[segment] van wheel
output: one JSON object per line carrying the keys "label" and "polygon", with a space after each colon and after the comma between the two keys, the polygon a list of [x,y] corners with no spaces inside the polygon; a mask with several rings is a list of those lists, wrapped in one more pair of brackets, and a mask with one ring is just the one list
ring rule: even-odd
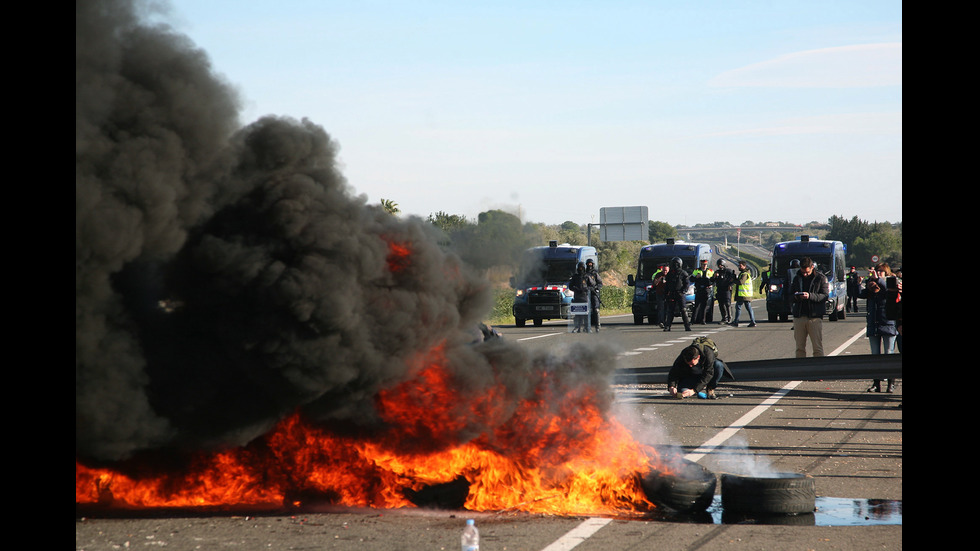
{"label": "van wheel", "polygon": [[538,327],[542,325],[543,321],[541,318],[535,318],[533,321],[534,326]]}
{"label": "van wheel", "polygon": [[641,315],[634,315],[634,324],[637,325],[641,325],[643,322],[643,316]]}
{"label": "van wheel", "polygon": [[518,327],[524,327],[525,325],[526,320],[524,319],[519,318],[515,318],[515,326]]}

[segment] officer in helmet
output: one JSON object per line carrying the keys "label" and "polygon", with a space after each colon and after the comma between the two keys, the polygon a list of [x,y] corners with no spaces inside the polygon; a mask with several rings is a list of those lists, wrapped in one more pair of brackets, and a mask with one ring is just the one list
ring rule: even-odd
{"label": "officer in helmet", "polygon": [[682,260],[678,257],[673,257],[670,262],[670,268],[667,274],[665,288],[665,300],[666,312],[664,318],[664,331],[670,331],[673,318],[676,314],[680,314],[686,331],[691,331],[690,321],[686,307],[686,296],[690,283],[689,274],[683,269]]}
{"label": "officer in helmet", "polygon": [[721,320],[720,323],[727,324],[731,322],[731,307],[732,289],[736,279],[733,271],[726,268],[723,259],[717,260],[717,270],[714,271],[713,280],[716,290],[715,297],[718,303]]}

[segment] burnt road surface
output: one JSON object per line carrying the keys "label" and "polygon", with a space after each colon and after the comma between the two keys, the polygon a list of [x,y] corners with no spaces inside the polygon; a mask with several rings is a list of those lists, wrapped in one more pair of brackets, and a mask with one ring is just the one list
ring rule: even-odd
{"label": "burnt road surface", "polygon": [[[865,393],[870,381],[846,380],[742,382],[722,381],[718,400],[671,400],[663,385],[617,384],[617,412],[641,442],[673,447],[717,474],[754,469],[808,474],[815,478],[818,510],[816,516],[782,520],[726,519],[717,500],[706,516],[693,519],[633,519],[590,517],[557,517],[520,513],[482,513],[435,510],[313,510],[298,514],[196,514],[160,513],[126,518],[76,517],[76,550],[187,549],[301,550],[306,549],[455,550],[466,518],[474,518],[481,532],[481,550],[611,551],[632,549],[835,550],[902,549],[902,384],[892,393]],[[621,368],[668,366],[694,335],[708,334],[719,346],[722,358],[732,362],[782,358],[792,362],[795,348],[790,323],[759,322],[756,328],[696,324],[689,333],[677,324],[670,333],[650,325],[633,325],[632,316],[608,316],[598,334],[569,334],[566,322],[551,322],[539,327],[498,326],[504,337],[530,347],[550,347],[559,352],[573,340],[600,339],[616,347]],[[826,355],[869,354],[862,315],[850,315],[844,320],[823,323]],[[755,302],[757,318],[764,318],[764,302]],[[876,504],[888,506],[885,515]]]}

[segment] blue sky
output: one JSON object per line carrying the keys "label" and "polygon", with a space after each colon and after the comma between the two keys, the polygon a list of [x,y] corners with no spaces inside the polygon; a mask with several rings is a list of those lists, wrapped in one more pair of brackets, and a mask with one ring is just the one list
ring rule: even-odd
{"label": "blue sky", "polygon": [[340,145],[341,169],[355,191],[373,203],[392,199],[404,213],[425,217],[439,211],[474,219],[482,210],[504,209],[534,223],[598,222],[600,207],[648,206],[650,218],[675,224],[780,220],[800,224],[833,216],[895,222],[902,220],[902,4],[896,1],[574,1],[334,1],[174,0],[167,21],[207,53],[216,71],[243,95],[243,125],[269,114],[306,118],[323,127]]}

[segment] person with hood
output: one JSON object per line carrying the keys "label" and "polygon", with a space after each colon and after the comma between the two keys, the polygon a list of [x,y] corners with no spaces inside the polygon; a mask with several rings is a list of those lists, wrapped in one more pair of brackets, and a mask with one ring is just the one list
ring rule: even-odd
{"label": "person with hood", "polygon": [[691,331],[690,321],[686,306],[686,297],[690,282],[689,276],[683,267],[680,257],[673,257],[669,263],[670,267],[665,280],[665,294],[666,312],[664,316],[664,331],[670,331],[674,315],[679,311],[686,331]]}

